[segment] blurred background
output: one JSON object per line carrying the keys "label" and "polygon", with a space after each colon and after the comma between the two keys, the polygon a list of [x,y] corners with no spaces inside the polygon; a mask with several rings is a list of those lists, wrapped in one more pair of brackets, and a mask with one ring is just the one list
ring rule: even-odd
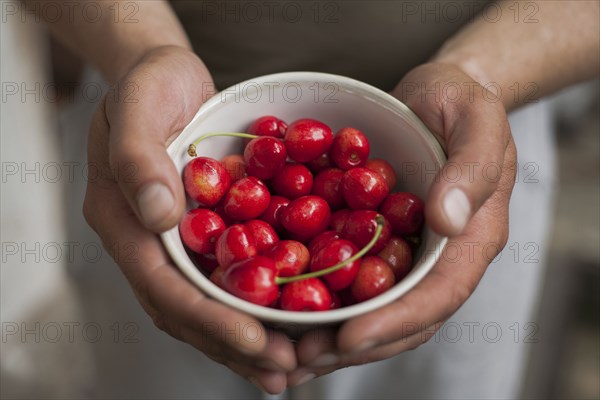
{"label": "blurred background", "polygon": [[[0,368],[0,393],[2,398],[81,398],[92,390],[97,370],[92,356],[94,347],[101,339],[134,346],[137,329],[151,328],[149,321],[117,321],[109,326],[97,326],[83,316],[77,302],[77,290],[66,271],[70,262],[69,252],[86,254],[89,259],[108,257],[99,248],[84,248],[86,243],[67,244],[66,216],[59,212],[48,214],[40,204],[56,202],[81,207],[68,196],[71,179],[68,174],[81,177],[85,165],[66,158],[56,139],[61,135],[61,118],[76,118],[79,112],[73,105],[73,94],[79,91],[75,83],[82,77],[82,65],[65,50],[51,41],[39,27],[24,27],[23,23],[10,29],[2,23],[1,54],[2,101],[0,105],[2,180],[1,207],[2,256],[0,296],[2,332]],[[550,100],[555,113],[559,182],[547,269],[535,328],[522,398],[600,398],[600,160],[599,83],[593,81],[562,91]],[[89,87],[87,95],[91,102],[100,98],[90,90],[104,91],[103,87]],[[105,334],[98,338],[98,328]]]}
{"label": "blurred background", "polygon": [[544,339],[532,347],[526,383],[523,394],[527,398],[598,398],[600,394],[600,179],[600,138],[598,82],[594,81],[565,90],[552,99],[555,108],[556,142],[558,151],[559,183],[552,235],[548,257],[547,275],[544,283],[538,319],[539,328]]}

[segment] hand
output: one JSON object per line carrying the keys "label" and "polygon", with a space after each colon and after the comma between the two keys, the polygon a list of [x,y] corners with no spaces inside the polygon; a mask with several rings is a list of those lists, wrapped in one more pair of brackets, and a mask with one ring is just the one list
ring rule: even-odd
{"label": "hand", "polygon": [[[450,64],[424,64],[410,72],[394,90],[393,95],[405,102],[423,121],[438,138],[447,151],[448,162],[429,192],[426,205],[426,221],[436,231],[450,237],[447,247],[452,246],[463,255],[458,260],[443,255],[431,271],[415,288],[393,303],[367,314],[348,321],[338,329],[307,333],[297,345],[297,354],[300,367],[288,375],[288,383],[293,386],[302,383],[313,377],[329,373],[341,368],[390,358],[404,351],[414,349],[431,338],[443,323],[463,304],[474,290],[489,264],[506,243],[508,235],[508,206],[515,178],[516,150],[502,102],[491,102],[495,97],[458,68]],[[451,181],[443,177],[457,177],[456,167],[460,169],[460,179]],[[501,168],[501,174],[494,180],[497,167]],[[487,244],[490,253],[479,251]],[[480,244],[477,251],[472,250],[474,243]],[[461,87],[461,94],[452,90]]]}
{"label": "hand", "polygon": [[[177,225],[184,210],[185,196],[181,180],[166,151],[166,144],[180,132],[192,118],[202,103],[206,88],[212,88],[212,78],[202,63],[190,50],[169,46],[151,51],[109,92],[93,118],[89,138],[88,157],[91,171],[101,171],[100,175],[89,176],[84,208],[85,219],[98,234],[128,280],[138,300],[157,326],[174,337],[191,345],[269,392],[282,392],[286,385],[286,372],[296,367],[294,348],[285,335],[268,330],[257,320],[207,297],[179,273],[169,258],[156,234]],[[119,258],[119,249],[132,244],[137,247],[135,260]]]}

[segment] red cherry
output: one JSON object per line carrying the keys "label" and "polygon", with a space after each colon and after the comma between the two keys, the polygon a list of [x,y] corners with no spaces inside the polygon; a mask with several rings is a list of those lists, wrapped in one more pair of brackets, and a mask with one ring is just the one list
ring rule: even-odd
{"label": "red cherry", "polygon": [[189,249],[197,253],[206,254],[214,252],[216,240],[226,228],[224,221],[215,212],[202,208],[189,210],[184,216],[179,225],[179,230],[182,241]]}
{"label": "red cherry", "polygon": [[211,272],[215,270],[219,265],[218,261],[214,254],[195,254],[196,263],[203,271],[207,272]]}
{"label": "red cherry", "polygon": [[270,195],[268,190],[264,183],[255,177],[250,176],[241,179],[233,183],[224,198],[223,205],[225,213],[231,218],[235,220],[247,220],[256,218],[266,210],[270,202]]}
{"label": "red cherry", "polygon": [[[383,228],[384,218],[378,214],[376,223],[378,224],[376,233],[369,245],[359,251],[351,242],[343,239],[333,240],[330,245],[320,250],[310,262],[311,273],[286,277],[277,276],[277,266],[273,260],[264,256],[258,256],[235,262],[228,267],[222,265],[218,268],[226,268],[221,281],[226,290],[240,298],[261,305],[276,306],[278,292],[277,285],[309,280],[322,276],[332,290],[338,290],[350,286],[358,270],[360,259],[377,240]],[[300,306],[287,303],[283,307],[295,307],[299,309],[309,309],[313,306],[301,306],[304,300],[300,299]],[[330,307],[335,304],[331,298],[319,302]],[[307,249],[303,248],[302,252],[305,264],[308,257]],[[295,302],[300,295],[296,294],[289,296],[288,300]],[[220,261],[219,251],[221,237],[217,245],[217,257]],[[303,295],[308,295],[312,289],[306,287]],[[304,299],[309,303],[315,298],[310,296]],[[226,237],[228,229],[221,235]],[[214,279],[218,282],[219,278],[216,274]],[[244,228],[241,224],[235,226]]]}
{"label": "red cherry", "polygon": [[331,297],[332,301],[331,304],[330,309],[338,309],[343,306],[342,305],[341,299],[338,293],[336,292],[330,292]]}
{"label": "red cherry", "polygon": [[233,263],[253,257],[258,253],[255,240],[246,227],[240,224],[236,224],[229,227],[221,234],[216,243],[215,254],[220,266],[227,268]]}
{"label": "red cherry", "polygon": [[341,191],[340,185],[342,177],[345,175],[343,170],[336,168],[332,168],[319,172],[315,177],[312,190],[312,194],[323,198],[329,205],[332,210],[341,208],[345,205],[345,201]]}
{"label": "red cherry", "polygon": [[272,196],[269,204],[267,208],[258,218],[270,224],[274,228],[276,232],[280,232],[284,229],[281,223],[281,213],[287,206],[290,202],[290,200],[286,198],[279,196]]}
{"label": "red cherry", "polygon": [[409,245],[412,251],[415,252],[417,251],[421,244],[422,240],[421,236],[415,235],[407,235],[409,236],[404,236],[403,238]]}
{"label": "red cherry", "polygon": [[397,180],[396,174],[392,166],[386,160],[380,159],[371,159],[366,162],[365,167],[376,172],[380,173],[386,182],[390,191],[393,190],[396,184]]}
{"label": "red cherry", "polygon": [[[327,247],[323,248],[311,258],[310,271],[319,271],[335,265],[348,259],[358,252],[358,248],[350,241],[341,239],[331,241]],[[327,283],[331,290],[337,291],[346,288],[352,283],[355,278],[359,268],[360,260],[357,260],[346,265],[340,269],[322,277]]]}
{"label": "red cherry", "polygon": [[259,254],[262,254],[270,249],[273,245],[279,241],[279,237],[271,225],[264,221],[258,220],[251,220],[244,223],[244,225],[247,229],[252,237],[254,237],[256,243],[256,247]]}
{"label": "red cherry", "polygon": [[228,172],[231,178],[232,182],[234,182],[246,176],[246,165],[242,156],[238,154],[233,154],[224,157],[220,160],[222,164]]}
{"label": "red cherry", "polygon": [[230,217],[230,216],[226,214],[222,202],[219,202],[213,209],[214,212],[219,215],[227,227],[235,224],[239,222],[235,220]]}
{"label": "red cherry", "polygon": [[309,169],[304,164],[292,163],[288,162],[277,172],[275,174],[272,180],[273,188],[277,194],[293,200],[293,199],[310,194],[313,184],[313,176]]}
{"label": "red cherry", "polygon": [[308,266],[310,259],[310,254],[307,248],[301,242],[290,240],[284,240],[275,244],[270,250],[268,254],[269,258],[274,261],[277,269],[277,276],[286,277],[299,275],[305,272]]}
{"label": "red cherry", "polygon": [[272,178],[283,166],[287,157],[287,152],[285,147],[279,139],[267,136],[263,136],[251,140],[246,146],[244,152],[244,160],[246,164],[246,171],[248,175],[264,180]]}
{"label": "red cherry", "polygon": [[336,133],[329,151],[329,156],[341,170],[348,170],[355,167],[363,166],[368,159],[370,148],[369,142],[363,133],[357,129],[348,127],[342,129]]}
{"label": "red cherry", "polygon": [[284,228],[299,240],[305,242],[311,239],[319,233],[325,230],[328,225],[331,216],[329,207],[325,201],[319,197],[310,195],[301,197],[292,201],[283,211],[281,221]]}
{"label": "red cherry", "polygon": [[351,286],[348,287],[336,293],[340,299],[341,307],[348,307],[353,305],[357,303],[357,302],[352,295],[351,288]]}
{"label": "red cherry", "polygon": [[206,157],[196,157],[186,164],[183,173],[183,179],[184,187],[188,195],[201,206],[206,207],[215,206],[223,196],[229,188],[231,184],[231,177],[223,165],[214,159]]}
{"label": "red cherry", "polygon": [[377,296],[391,288],[395,282],[394,274],[388,264],[381,258],[377,256],[368,256],[363,258],[357,275],[351,286],[351,291],[352,295],[357,302],[362,302]]}
{"label": "red cherry", "polygon": [[251,124],[247,130],[248,133],[260,136],[270,136],[278,138],[283,138],[287,128],[287,125],[284,121],[273,116],[264,116],[257,119]]}
{"label": "red cherry", "polygon": [[341,233],[343,230],[346,223],[348,217],[353,210],[347,209],[343,209],[337,211],[332,214],[330,224],[331,229],[337,232]]}
{"label": "red cherry", "polygon": [[342,238],[340,233],[332,230],[328,230],[320,233],[311,240],[308,247],[310,254],[315,254],[328,245],[331,241]]}
{"label": "red cherry", "polygon": [[[351,212],[348,216],[342,232],[342,237],[353,242],[357,246],[361,248],[367,245],[374,235],[377,227],[377,223],[375,219],[379,213],[371,210],[357,210]],[[388,242],[391,236],[391,226],[389,221],[385,220],[381,234],[375,245],[371,248],[367,254],[376,254],[384,248]]]}
{"label": "red cherry", "polygon": [[326,152],[319,157],[313,160],[306,162],[305,164],[315,175],[321,171],[326,169],[335,167],[335,165]]}
{"label": "red cherry", "polygon": [[219,266],[210,274],[209,280],[214,284],[220,288],[224,290],[226,290],[223,284],[223,276],[225,271],[225,267]]}
{"label": "red cherry", "polygon": [[409,273],[412,268],[412,253],[410,245],[403,239],[399,237],[393,236],[392,237],[384,248],[384,249],[380,251],[378,255],[389,264],[395,276],[396,281],[400,281],[402,279]]}
{"label": "red cherry", "polygon": [[388,195],[383,202],[379,210],[390,222],[392,227],[393,233],[400,236],[411,235],[418,233],[422,226],[424,221],[424,204],[422,200],[414,194],[406,192],[399,192]]}
{"label": "red cherry", "polygon": [[279,289],[275,282],[276,272],[275,264],[269,258],[262,256],[257,256],[233,264],[226,270],[223,276],[222,281],[224,288],[232,294],[242,299],[258,305],[267,306],[275,302],[279,295]]}
{"label": "red cherry", "polygon": [[307,162],[320,157],[323,153],[327,152],[333,141],[333,135],[331,129],[323,123],[313,119],[300,119],[289,125],[286,131],[284,138],[285,145],[289,156],[292,160],[299,162]]}
{"label": "red cherry", "polygon": [[309,278],[304,280],[292,282],[284,286],[282,290],[280,305],[283,310],[294,311],[323,311],[331,309],[332,301],[331,294],[323,282],[316,278]]}
{"label": "red cherry", "polygon": [[386,182],[380,174],[374,171],[362,167],[358,167],[345,172],[341,182],[342,193],[349,207],[356,210],[361,209],[376,209],[379,205],[389,193],[389,189]]}

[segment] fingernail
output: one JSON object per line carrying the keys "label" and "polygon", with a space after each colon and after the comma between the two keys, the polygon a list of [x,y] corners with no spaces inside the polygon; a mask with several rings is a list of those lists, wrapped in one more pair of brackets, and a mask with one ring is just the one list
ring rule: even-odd
{"label": "fingernail", "polygon": [[377,344],[378,343],[374,340],[366,340],[360,344],[354,349],[354,353],[357,353],[368,350],[375,347]]}
{"label": "fingernail", "polygon": [[471,212],[471,207],[468,199],[464,192],[460,189],[455,187],[449,190],[444,197],[443,204],[444,211],[451,225],[459,232],[463,230],[467,223]]}
{"label": "fingernail", "polygon": [[138,207],[142,220],[146,226],[153,226],[158,224],[167,217],[175,205],[175,200],[171,192],[166,186],[161,183],[152,183],[144,188],[138,195]]}
{"label": "fingernail", "polygon": [[263,386],[259,383],[257,379],[253,377],[249,377],[248,380],[248,381],[260,390],[265,393],[267,393]]}
{"label": "fingernail", "polygon": [[308,364],[309,366],[314,367],[322,367],[329,366],[337,364],[339,360],[338,356],[332,353],[327,353],[319,356]]}
{"label": "fingernail", "polygon": [[316,374],[314,373],[308,373],[298,380],[294,386],[299,386],[304,384],[308,382],[316,377]]}
{"label": "fingernail", "polygon": [[250,344],[242,342],[243,343],[240,343],[238,347],[238,351],[239,351],[243,354],[251,356],[254,356],[260,352],[260,349],[255,348],[257,347],[252,347]]}

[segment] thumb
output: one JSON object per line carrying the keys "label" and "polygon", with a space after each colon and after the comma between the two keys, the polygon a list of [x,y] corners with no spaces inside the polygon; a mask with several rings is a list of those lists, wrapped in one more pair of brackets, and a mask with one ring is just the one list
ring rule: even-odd
{"label": "thumb", "polygon": [[448,126],[450,131],[445,134],[448,160],[439,172],[429,192],[425,211],[432,229],[447,236],[456,236],[462,232],[473,215],[498,188],[499,184],[504,181],[501,177],[506,173],[504,161],[510,135],[510,130],[503,110],[492,110],[486,105],[471,110],[466,115],[459,113]]}
{"label": "thumb", "polygon": [[[442,67],[433,65],[423,68],[408,77],[419,84],[421,91],[403,92],[399,95],[404,101],[423,121],[441,141],[448,155],[448,160],[439,172],[429,191],[425,211],[428,223],[438,233],[448,236],[456,236],[463,231],[470,219],[490,196],[497,190],[500,183],[511,180],[502,176],[509,174],[510,166],[504,166],[505,155],[511,142],[510,129],[504,108],[500,102],[488,101],[495,96],[486,96],[485,89],[472,81],[468,76],[454,71],[450,74]],[[448,101],[441,96],[431,96],[420,92],[440,83],[462,87],[478,86],[470,93],[463,92],[462,96],[451,93],[453,101]],[[436,78],[432,84],[432,76]]]}
{"label": "thumb", "polygon": [[157,142],[145,137],[143,142],[124,143],[120,145],[117,151],[111,152],[111,166],[116,178],[118,185],[142,224],[148,229],[157,233],[162,232],[176,225],[184,210],[185,200],[182,185],[179,180],[178,174],[164,147]]}
{"label": "thumb", "polygon": [[[148,229],[155,232],[161,232],[171,228],[178,223],[185,208],[185,195],[181,179],[166,150],[167,141],[180,132],[191,119],[201,103],[202,95],[202,80],[194,77],[207,76],[200,71],[192,70],[186,72],[187,78],[170,74],[160,74],[169,68],[146,70],[156,66],[150,62],[150,67],[142,66],[127,76],[127,83],[120,84],[113,90],[122,91],[134,91],[135,95],[127,97],[123,94],[107,97],[107,120],[110,126],[109,149],[109,162],[118,185],[142,224]],[[133,101],[123,101],[126,97]],[[122,99],[118,103],[115,99]]]}

